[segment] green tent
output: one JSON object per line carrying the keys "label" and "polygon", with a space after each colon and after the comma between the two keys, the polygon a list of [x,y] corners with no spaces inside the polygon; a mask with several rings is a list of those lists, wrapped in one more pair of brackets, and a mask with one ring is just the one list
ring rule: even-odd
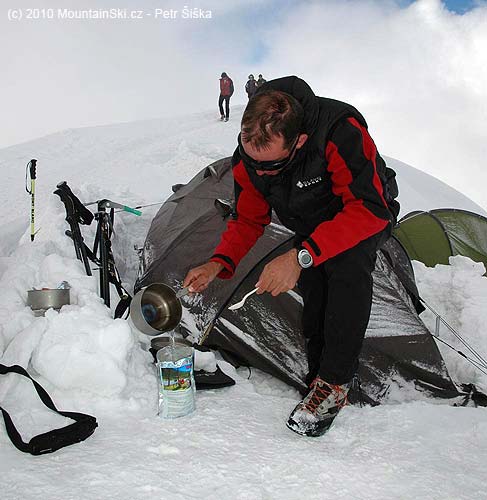
{"label": "green tent", "polygon": [[449,256],[462,255],[468,257],[477,262],[483,262],[487,269],[487,218],[472,212],[459,209],[445,209],[427,211],[415,211],[408,214],[401,219],[394,230],[394,235],[402,244],[406,250],[411,260],[417,260],[432,268],[437,264],[449,264]]}

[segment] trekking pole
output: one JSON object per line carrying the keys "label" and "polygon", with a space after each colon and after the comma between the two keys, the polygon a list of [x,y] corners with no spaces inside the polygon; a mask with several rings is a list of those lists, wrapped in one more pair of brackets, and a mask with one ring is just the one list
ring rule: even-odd
{"label": "trekking pole", "polygon": [[[113,231],[114,215],[116,209],[122,211],[128,212],[138,216],[142,214],[139,210],[112,201],[107,199],[97,200],[97,210],[95,217],[98,222],[93,251],[93,253],[96,257],[99,249],[100,255],[99,259],[100,265],[100,295],[107,307],[110,307],[110,281],[114,284],[122,300],[126,301],[128,297],[119,280],[112,249],[111,238]],[[108,214],[107,210],[111,211]]]}
{"label": "trekking pole", "polygon": [[91,267],[87,259],[96,260],[85,243],[80,228],[80,224],[86,225],[90,225],[94,217],[92,213],[88,210],[74,194],[64,180],[57,185],[54,194],[58,195],[64,204],[66,212],[66,220],[71,228],[64,233],[69,236],[73,241],[77,258],[83,262],[87,276],[92,276]]}
{"label": "trekking pole", "polygon": [[[33,242],[36,234],[35,229],[35,189],[36,171],[36,167],[37,159],[31,159],[28,163],[26,167],[26,186],[25,186],[27,193],[31,195],[31,215],[30,220],[31,238],[31,242]],[[29,189],[28,182],[28,176],[30,176],[30,187]]]}

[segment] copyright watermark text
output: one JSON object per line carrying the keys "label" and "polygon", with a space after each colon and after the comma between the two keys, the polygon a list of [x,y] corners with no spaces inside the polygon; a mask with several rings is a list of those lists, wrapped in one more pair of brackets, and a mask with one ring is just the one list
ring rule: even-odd
{"label": "copyright watermark text", "polygon": [[160,8],[137,10],[122,8],[98,9],[80,9],[54,8],[13,8],[7,10],[7,16],[10,21],[35,20],[132,20],[152,19],[159,20],[184,19],[212,19],[212,11],[196,7],[192,7],[184,6],[181,10]]}

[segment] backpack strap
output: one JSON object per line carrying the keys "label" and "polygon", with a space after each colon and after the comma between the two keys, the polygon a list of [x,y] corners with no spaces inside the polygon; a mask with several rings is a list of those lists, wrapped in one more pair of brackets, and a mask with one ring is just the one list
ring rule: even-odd
{"label": "backpack strap", "polygon": [[75,421],[74,423],[33,437],[28,443],[23,441],[8,412],[4,408],[0,407],[4,420],[7,433],[10,439],[16,448],[23,452],[35,455],[39,455],[53,452],[59,449],[82,441],[89,437],[95,430],[98,425],[95,417],[81,413],[61,411],[57,409],[52,400],[44,388],[29,375],[25,369],[18,365],[8,366],[0,364],[0,375],[11,373],[16,373],[25,377],[32,381],[40,399],[51,410],[65,417],[70,418]]}

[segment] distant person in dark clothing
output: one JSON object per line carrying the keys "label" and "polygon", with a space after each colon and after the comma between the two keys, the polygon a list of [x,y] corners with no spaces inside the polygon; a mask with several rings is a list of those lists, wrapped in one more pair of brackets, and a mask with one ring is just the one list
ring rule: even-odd
{"label": "distant person in dark clothing", "polygon": [[[220,120],[227,122],[229,119],[229,106],[230,98],[234,92],[234,87],[232,79],[228,76],[226,72],[222,72],[220,80],[220,93],[219,100]],[[225,102],[225,111],[224,113],[223,106],[223,102]]]}
{"label": "distant person in dark clothing", "polygon": [[245,89],[247,93],[249,101],[255,93],[258,87],[253,74],[250,74],[248,78],[249,78],[246,84]]}
{"label": "distant person in dark clothing", "polygon": [[264,79],[262,74],[259,74],[258,77],[258,79],[256,83],[257,84],[257,88],[261,87],[265,82],[266,84],[266,80]]}

